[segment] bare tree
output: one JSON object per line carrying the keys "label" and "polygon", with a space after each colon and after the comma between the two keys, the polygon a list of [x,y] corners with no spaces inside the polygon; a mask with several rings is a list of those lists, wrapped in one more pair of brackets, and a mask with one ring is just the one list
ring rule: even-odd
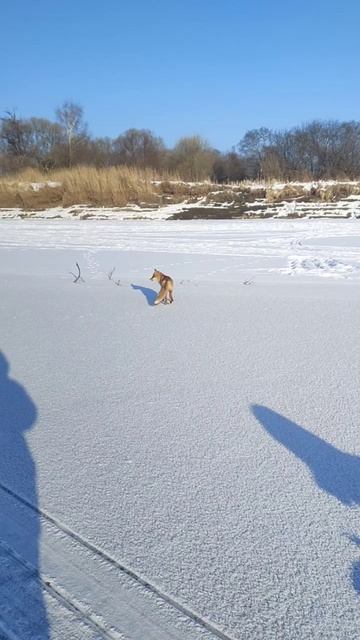
{"label": "bare tree", "polygon": [[63,152],[65,141],[64,133],[61,126],[46,119],[40,118],[31,118],[28,122],[30,126],[30,136],[29,153],[38,166],[43,169],[50,169],[56,166],[61,166],[63,158]]}
{"label": "bare tree", "polygon": [[266,129],[253,130],[248,132],[238,146],[249,177],[255,177],[252,173],[252,166],[256,165],[258,174],[265,178],[298,179],[354,178],[360,176],[360,122],[320,121],[316,120],[291,129],[278,132],[273,132]]}
{"label": "bare tree", "polygon": [[5,151],[11,155],[19,157],[24,156],[28,153],[31,134],[31,128],[28,122],[17,117],[15,111],[11,112],[5,112],[5,116],[1,118],[0,138],[5,148]]}
{"label": "bare tree", "polygon": [[262,163],[264,156],[264,151],[266,147],[271,145],[273,141],[273,132],[267,128],[261,126],[261,128],[248,131],[237,145],[239,152],[248,159],[249,168],[251,167],[253,175],[249,176],[254,178],[256,177],[260,178],[263,177],[262,167]]}
{"label": "bare tree", "polygon": [[86,164],[91,164],[97,167],[107,167],[116,164],[116,160],[113,141],[111,138],[105,137],[103,138],[96,138],[88,141],[86,152],[87,156],[85,160],[86,160]]}
{"label": "bare tree", "polygon": [[113,145],[115,158],[117,163],[144,168],[147,167],[156,169],[160,168],[165,150],[164,144],[161,138],[154,135],[151,131],[144,129],[129,129],[115,139]]}
{"label": "bare tree", "polygon": [[170,168],[178,172],[183,179],[188,180],[203,180],[208,178],[212,175],[213,167],[218,155],[216,151],[210,147],[208,143],[200,136],[196,135],[194,136],[181,138],[177,143],[170,156]]}
{"label": "bare tree", "polygon": [[238,182],[243,180],[247,177],[245,161],[234,151],[224,154],[218,154],[218,155],[213,165],[212,172],[212,179],[219,183]]}
{"label": "bare tree", "polygon": [[26,166],[35,166],[45,170],[61,164],[61,156],[60,149],[64,147],[65,140],[61,126],[48,120],[40,118],[18,119],[15,113],[7,113],[5,117],[1,118],[0,135],[0,146],[3,153],[3,164],[7,165],[10,170]]}
{"label": "bare tree", "polygon": [[73,165],[75,148],[83,141],[87,138],[87,127],[83,119],[83,108],[79,105],[73,102],[65,101],[63,105],[56,110],[56,114],[58,121],[64,130],[66,135],[68,152],[68,166],[71,167]]}
{"label": "bare tree", "polygon": [[27,119],[19,118],[14,111],[8,111],[0,119],[0,173],[5,174],[29,166],[47,170],[54,167],[71,166],[82,164],[104,167],[120,164],[142,168],[168,169],[177,173],[184,179],[197,181],[210,178],[219,182],[229,182],[262,177],[266,179],[276,178],[284,180],[297,179],[348,178],[360,178],[360,122],[354,121],[345,122],[316,120],[286,130],[274,131],[264,127],[248,131],[230,153],[221,153],[213,148],[200,136],[181,137],[173,149],[167,149],[162,139],[147,129],[129,129],[115,139],[107,138],[93,138],[88,134],[82,106],[68,101],[56,110],[57,122],[35,117]]}

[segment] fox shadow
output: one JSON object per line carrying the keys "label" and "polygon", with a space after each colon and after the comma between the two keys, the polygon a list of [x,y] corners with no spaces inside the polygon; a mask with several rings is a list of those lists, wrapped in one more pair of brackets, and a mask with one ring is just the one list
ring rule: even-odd
{"label": "fox shadow", "polygon": [[[35,425],[37,418],[37,407],[22,385],[9,377],[9,364],[5,356],[0,351],[0,578],[0,618],[4,625],[17,637],[35,637],[41,640],[49,640],[49,628],[41,583],[36,579],[39,572],[39,553],[40,523],[36,509],[38,504],[36,467],[24,434]],[[31,503],[35,510],[25,508],[13,497],[17,495]],[[17,558],[22,558],[26,563],[26,568]]]}
{"label": "fox shadow", "polygon": [[[360,457],[355,455],[344,452],[290,420],[266,407],[254,404],[251,408],[254,415],[258,421],[271,436],[307,465],[315,482],[319,488],[335,498],[345,506],[352,507],[360,505]],[[360,594],[360,562],[353,564],[352,573],[352,582],[355,590]],[[360,539],[355,536],[350,536],[351,540],[360,547]]]}
{"label": "fox shadow", "polygon": [[138,285],[131,284],[132,289],[140,291],[145,297],[149,306],[153,306],[157,295],[156,291],[147,287],[145,287]]}

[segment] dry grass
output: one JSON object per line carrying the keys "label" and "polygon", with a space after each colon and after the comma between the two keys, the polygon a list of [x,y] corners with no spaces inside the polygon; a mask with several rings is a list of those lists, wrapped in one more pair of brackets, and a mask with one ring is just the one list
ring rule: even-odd
{"label": "dry grass", "polygon": [[166,173],[158,174],[151,170],[143,170],[125,167],[112,167],[100,169],[84,166],[69,169],[57,170],[43,174],[39,171],[30,169],[10,176],[6,176],[0,179],[0,207],[20,207],[27,210],[36,209],[43,209],[53,206],[61,206],[66,207],[78,204],[113,207],[122,207],[128,204],[135,204],[147,206],[178,202],[185,200],[195,200],[205,195],[215,188],[209,181],[188,183],[183,181],[176,175]]}
{"label": "dry grass", "polygon": [[280,202],[286,200],[290,201],[296,199],[305,195],[304,187],[302,185],[298,185],[286,184],[283,188],[279,189],[271,187],[266,190],[266,198],[269,202],[273,203]]}
{"label": "dry grass", "polygon": [[268,202],[292,201],[296,199],[335,202],[350,195],[360,195],[360,182],[314,183],[311,189],[303,183],[288,183],[280,186],[275,183],[256,184],[248,181],[231,185],[215,185],[209,181],[199,182],[184,182],[178,176],[165,173],[160,175],[150,170],[143,170],[121,166],[100,169],[85,166],[59,170],[44,174],[37,170],[28,169],[13,175],[0,178],[0,208],[9,208],[16,207],[26,210],[39,210],[57,206],[66,207],[79,204],[96,206],[123,207],[129,204],[137,204],[141,206],[154,206],[185,201],[196,202],[205,196],[209,203],[237,202],[242,204],[246,201],[264,199]]}
{"label": "dry grass", "polygon": [[124,167],[119,168],[113,167],[106,169],[98,169],[90,167],[77,167],[71,170],[56,171],[53,175],[53,180],[61,182],[63,189],[63,206],[69,206],[75,204],[88,204],[100,206],[124,206],[129,203],[156,203],[156,196],[151,181],[153,175],[149,172],[136,170]]}
{"label": "dry grass", "polygon": [[337,202],[352,195],[360,195],[360,182],[330,182],[313,182],[309,190],[309,183],[291,183],[285,184],[280,188],[276,187],[276,184],[268,187],[266,191],[266,198],[268,202],[272,202],[291,201],[297,199],[330,202]]}
{"label": "dry grass", "polygon": [[160,181],[157,185],[158,190],[164,201],[169,200],[173,202],[179,202],[185,199],[197,199],[206,195],[215,189],[215,185],[209,181],[199,182],[187,182],[177,179],[168,179]]}
{"label": "dry grass", "polygon": [[161,204],[163,193],[161,186],[163,178],[168,183],[169,176],[159,176],[148,170],[140,170],[124,167],[112,167],[104,169],[98,169],[91,167],[76,167],[71,169],[58,170],[44,174],[38,171],[28,170],[11,176],[7,176],[0,179],[0,207],[20,207],[26,209],[39,209],[54,206],[69,206],[77,204],[86,204],[98,206],[109,206],[120,207],[132,203],[152,205]]}
{"label": "dry grass", "polygon": [[321,200],[328,202],[336,202],[341,199],[349,197],[351,195],[360,195],[360,183],[339,183],[337,184],[329,185],[319,191]]}

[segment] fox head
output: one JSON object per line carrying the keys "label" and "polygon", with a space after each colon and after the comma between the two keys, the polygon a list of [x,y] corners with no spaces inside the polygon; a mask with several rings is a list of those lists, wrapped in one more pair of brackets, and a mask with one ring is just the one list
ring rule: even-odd
{"label": "fox head", "polygon": [[154,270],[153,274],[150,279],[152,281],[158,281],[159,283],[161,276],[161,272],[155,269]]}

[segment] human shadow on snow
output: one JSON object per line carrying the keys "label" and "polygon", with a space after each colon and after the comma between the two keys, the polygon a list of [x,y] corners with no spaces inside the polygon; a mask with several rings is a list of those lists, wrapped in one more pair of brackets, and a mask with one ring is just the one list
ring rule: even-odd
{"label": "human shadow on snow", "polygon": [[[360,457],[355,455],[344,452],[290,420],[266,407],[258,405],[251,405],[252,413],[268,433],[307,465],[320,489],[333,496],[344,505],[351,507],[360,505]],[[355,590],[360,594],[360,562],[353,564],[352,573],[352,581]],[[360,546],[360,539],[351,535],[351,540]]]}
{"label": "human shadow on snow", "polygon": [[[37,418],[37,408],[23,386],[9,377],[9,364],[5,356],[0,351],[0,560],[0,618],[5,627],[14,633],[14,637],[48,639],[50,635],[42,587],[36,576],[39,570],[39,551],[40,523],[37,513],[20,504],[6,493],[6,488],[24,498],[36,508],[38,504],[36,467],[24,434],[35,425]],[[16,558],[16,554],[24,559],[28,564],[26,569]]]}
{"label": "human shadow on snow", "polygon": [[135,290],[139,290],[145,297],[147,301],[150,306],[153,306],[157,295],[156,291],[147,287],[145,287],[138,285],[131,284],[131,287]]}
{"label": "human shadow on snow", "polygon": [[[360,594],[360,561],[358,561],[353,564],[352,568],[351,577],[353,586],[356,591]],[[350,541],[354,543],[356,546],[360,547],[360,538],[354,535],[349,535],[348,537]]]}

